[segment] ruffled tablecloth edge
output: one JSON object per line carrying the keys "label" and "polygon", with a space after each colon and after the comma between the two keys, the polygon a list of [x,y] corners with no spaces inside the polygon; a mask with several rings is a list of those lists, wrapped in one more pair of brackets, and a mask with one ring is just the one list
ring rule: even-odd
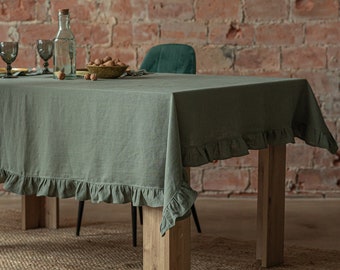
{"label": "ruffled tablecloth edge", "polygon": [[[78,200],[91,200],[92,202],[125,203],[131,202],[135,206],[139,206],[146,205],[152,207],[163,207],[163,214],[162,221],[160,225],[160,231],[163,236],[168,229],[175,225],[176,220],[187,216],[197,196],[196,192],[192,190],[187,182],[183,181],[180,188],[169,201],[167,205],[164,205],[164,190],[160,188],[132,186],[117,184],[113,184],[89,183],[85,181],[65,179],[55,179],[36,177],[22,176],[0,168],[0,183],[5,183],[4,188],[9,191],[22,195],[32,195],[65,198],[74,197]],[[328,130],[322,131],[308,127],[303,124],[296,124],[292,127],[249,134],[236,138],[220,140],[210,144],[206,144],[202,146],[188,147],[182,147],[183,155],[183,164],[187,167],[199,166],[210,162],[214,160],[218,160],[245,155],[247,155],[250,149],[257,150],[266,148],[270,145],[286,144],[295,142],[294,137],[300,138],[310,145],[327,149],[334,154],[338,151],[338,147],[336,142]]]}
{"label": "ruffled tablecloth edge", "polygon": [[190,213],[190,210],[197,196],[197,192],[191,189],[188,183],[183,182],[180,188],[172,197],[169,203],[164,206],[164,190],[160,188],[131,186],[126,185],[106,184],[95,184],[80,180],[60,179],[56,179],[37,177],[23,176],[4,169],[0,169],[0,183],[4,183],[4,187],[7,191],[22,195],[31,195],[52,197],[65,198],[76,197],[74,198],[81,201],[86,200],[90,200],[95,203],[101,202],[122,204],[131,202],[135,206],[163,207],[163,215],[160,227],[160,234],[165,235],[166,231],[175,225],[176,220],[187,217]]}
{"label": "ruffled tablecloth edge", "polygon": [[243,156],[249,154],[249,150],[258,150],[267,148],[270,145],[277,145],[291,143],[295,143],[294,137],[297,137],[305,141],[306,144],[316,147],[327,149],[330,153],[335,154],[338,149],[337,143],[328,130],[322,131],[305,125],[300,123],[297,123],[290,127],[257,132],[231,138],[222,139],[211,143],[207,143],[203,145],[195,146],[182,146],[182,158],[184,166],[189,167],[199,166],[217,160],[221,160],[230,158]]}

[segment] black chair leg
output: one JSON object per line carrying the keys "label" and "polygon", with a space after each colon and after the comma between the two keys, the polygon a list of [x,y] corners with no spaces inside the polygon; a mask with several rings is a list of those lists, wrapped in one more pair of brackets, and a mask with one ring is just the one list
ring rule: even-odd
{"label": "black chair leg", "polygon": [[76,236],[79,236],[81,224],[82,223],[82,219],[84,206],[84,201],[79,201],[78,212],[77,222],[76,231]]}
{"label": "black chair leg", "polygon": [[[132,242],[134,247],[138,246],[137,245],[137,207],[136,207],[131,204],[132,225]],[[79,201],[78,212],[77,222],[76,229],[76,236],[79,236],[82,220],[84,205],[85,201]],[[199,221],[197,213],[194,204],[191,209],[194,220],[198,233],[201,233],[201,230]],[[139,213],[140,223],[142,226],[143,222],[143,215],[142,206],[138,206]]]}
{"label": "black chair leg", "polygon": [[134,247],[138,246],[137,245],[137,207],[133,206],[131,202],[131,207],[132,223],[132,240],[133,240],[132,242]]}
{"label": "black chair leg", "polygon": [[139,212],[140,224],[143,225],[143,215],[142,206],[137,207],[139,208]]}
{"label": "black chair leg", "polygon": [[[137,207],[134,207],[131,203],[132,226],[132,234],[133,246],[136,247],[137,245]],[[78,213],[76,229],[76,236],[79,236],[80,232],[84,207],[84,201],[79,201],[78,209]],[[142,225],[142,207],[139,207],[140,219]]]}
{"label": "black chair leg", "polygon": [[199,222],[197,213],[195,207],[194,203],[191,208],[192,215],[197,229],[198,233],[201,233],[200,223]]}

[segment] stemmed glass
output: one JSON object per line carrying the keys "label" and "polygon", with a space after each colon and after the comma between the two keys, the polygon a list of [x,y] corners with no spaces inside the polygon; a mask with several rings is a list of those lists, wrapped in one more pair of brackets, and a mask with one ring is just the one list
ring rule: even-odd
{"label": "stemmed glass", "polygon": [[42,73],[45,74],[50,74],[53,73],[49,71],[48,66],[49,65],[48,60],[52,57],[53,53],[53,46],[54,48],[53,41],[51,40],[44,40],[41,39],[37,40],[37,50],[39,54],[39,55],[44,61],[44,69]]}
{"label": "stemmed glass", "polygon": [[11,64],[14,62],[17,56],[18,52],[18,42],[0,42],[0,54],[2,59],[7,65],[7,72],[4,78],[17,78],[17,76],[13,76],[11,72],[12,68]]}

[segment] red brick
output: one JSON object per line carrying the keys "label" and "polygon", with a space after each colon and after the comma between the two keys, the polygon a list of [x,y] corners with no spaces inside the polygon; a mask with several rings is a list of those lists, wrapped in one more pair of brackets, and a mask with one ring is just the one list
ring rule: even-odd
{"label": "red brick", "polygon": [[[336,156],[330,153],[326,150],[325,149],[315,148],[314,151],[313,168],[318,169],[326,168],[330,168],[334,166],[334,161],[336,160]],[[339,177],[340,179],[340,174]],[[339,165],[340,167],[340,164]]]}
{"label": "red brick", "polygon": [[200,168],[204,169],[202,170],[214,169],[220,167],[221,167],[221,161],[216,161],[214,162],[210,162],[206,164],[201,165]]}
{"label": "red brick", "polygon": [[208,1],[204,0],[197,0],[196,7],[196,20],[201,21],[214,21],[218,20],[223,22],[227,18],[230,20],[239,19],[241,12],[241,1],[237,0],[227,0],[229,1],[221,0],[212,0]]}
{"label": "red brick", "polygon": [[203,176],[203,169],[200,167],[196,167],[194,168],[190,168],[190,185],[194,190],[198,192],[202,192],[203,188],[202,182]]}
{"label": "red brick", "polygon": [[132,13],[132,9],[130,1],[122,0],[114,0],[116,1],[111,1],[112,3],[111,14],[109,15],[114,16],[118,19],[118,21],[119,23],[124,22],[131,22]]}
{"label": "red brick", "polygon": [[250,167],[257,167],[258,165],[258,151],[254,150],[250,150],[248,155],[243,156],[239,157],[235,157],[221,161],[221,166],[224,167],[237,167],[241,168]]}
{"label": "red brick", "polygon": [[[338,82],[337,78],[334,74],[322,72],[312,71],[305,71],[301,70],[303,71],[296,71],[293,76],[294,77],[303,78],[307,79],[312,88],[314,94],[319,95],[324,95],[331,94],[336,95],[338,92]],[[308,61],[308,57],[306,55],[306,60],[302,59],[300,60],[303,61]],[[311,63],[308,67],[313,67]],[[306,68],[308,68],[307,65]]]}
{"label": "red brick", "polygon": [[340,46],[335,46],[337,47],[328,47],[327,52],[327,60],[328,68],[331,69],[340,69]]}
{"label": "red brick", "polygon": [[255,33],[253,25],[242,24],[238,25],[238,29],[235,30],[232,23],[229,24],[229,26],[224,23],[214,23],[209,25],[209,40],[208,38],[209,43],[216,44],[216,45],[221,44],[245,45],[252,45],[254,42],[254,33]]}
{"label": "red brick", "polygon": [[275,70],[279,70],[280,66],[280,56],[278,48],[269,48],[256,47],[252,48],[248,48],[238,51],[236,55],[235,68],[239,70],[242,69],[254,69]]}
{"label": "red brick", "polygon": [[48,10],[48,3],[44,0],[37,0],[36,6],[36,19],[39,21],[48,21],[50,16]]}
{"label": "red brick", "polygon": [[252,168],[248,169],[250,170],[250,184],[248,188],[245,190],[248,192],[257,192],[258,190],[258,169],[256,168]]}
{"label": "red brick", "polygon": [[[337,120],[339,120],[340,110],[340,96],[338,95],[332,98],[333,102],[335,103],[333,108],[334,114],[328,115],[329,118],[328,118],[324,116],[325,123],[328,128],[330,132],[334,136],[335,140],[338,140],[340,137],[338,136],[336,136],[337,126]],[[315,148],[315,150],[317,149],[325,151],[329,152],[327,150],[318,148]],[[324,114],[325,115],[323,106],[322,108],[321,106],[322,114]]]}
{"label": "red brick", "polygon": [[249,174],[248,170],[242,170],[240,169],[232,170],[225,168],[219,168],[212,170],[204,170],[203,188],[204,190],[227,191],[245,191],[249,184]]}
{"label": "red brick", "polygon": [[71,29],[75,36],[77,46],[89,44],[93,45],[97,45],[104,44],[108,45],[111,41],[110,39],[112,30],[110,26],[106,24],[96,24],[92,25],[87,23],[77,22],[75,20],[71,26]]}
{"label": "red brick", "polygon": [[295,4],[293,7],[293,19],[314,19],[312,20],[319,19],[325,19],[338,18],[339,2],[336,0],[295,0]]}
{"label": "red brick", "polygon": [[340,167],[335,168],[327,169],[322,170],[308,169],[299,171],[298,176],[298,183],[302,190],[308,190],[312,191],[317,190],[329,190],[340,191],[340,184],[339,186],[340,178]]}
{"label": "red brick", "polygon": [[232,74],[233,72],[232,68],[234,61],[234,53],[233,49],[231,49],[224,47],[220,47],[206,46],[204,47],[200,47],[195,50],[196,51],[197,73],[214,74]]}
{"label": "red brick", "polygon": [[185,22],[183,23],[166,23],[161,25],[161,37],[160,42],[163,43],[174,42],[198,44],[205,44],[207,41],[207,27],[203,24],[197,23]]}
{"label": "red brick", "polygon": [[9,39],[10,26],[8,25],[1,25],[0,23],[0,37],[1,41],[11,41],[10,37]]}
{"label": "red brick", "polygon": [[[102,24],[115,25],[117,22],[117,18],[112,14],[111,9],[111,1],[87,1],[90,5],[88,9],[89,9],[89,17],[86,19],[85,17],[83,21],[91,22],[94,24]],[[76,16],[75,19],[79,20]],[[94,5],[94,7],[91,6]]]}
{"label": "red brick", "polygon": [[313,164],[312,165],[313,154],[314,148],[305,144],[301,144],[297,143],[298,144],[288,144],[287,147],[286,162],[286,166],[290,168],[300,168],[298,169],[307,168],[311,168]]}
{"label": "red brick", "polygon": [[144,21],[148,16],[149,1],[147,0],[131,0],[130,3],[131,3],[132,13],[132,21],[135,22]]}
{"label": "red brick", "polygon": [[326,68],[326,50],[324,47],[310,46],[304,46],[302,47],[290,47],[282,49],[282,67],[286,69],[309,69]]}
{"label": "red brick", "polygon": [[256,44],[265,45],[298,45],[303,43],[303,35],[304,33],[303,24],[268,24],[264,25],[259,25],[256,29]]}
{"label": "red brick", "polygon": [[179,0],[170,0],[166,1],[160,0],[150,0],[148,12],[150,20],[178,20],[183,21],[192,20],[194,16],[193,6],[191,2]]}
{"label": "red brick", "polygon": [[284,77],[288,78],[291,77],[291,73],[286,71],[279,70],[275,71],[274,71],[256,70],[241,70],[243,71],[239,71],[240,75],[247,76],[251,76],[268,77]]}
{"label": "red brick", "polygon": [[35,0],[24,0],[26,1],[18,0],[13,0],[9,1],[2,1],[0,4],[0,21],[31,21],[35,19]]}
{"label": "red brick", "polygon": [[[77,47],[76,54],[76,68],[79,69],[86,68],[86,65],[89,61],[87,51],[85,47]],[[51,61],[50,63],[50,67],[52,65]]]}
{"label": "red brick", "polygon": [[297,173],[298,169],[294,169],[288,168],[286,170],[286,175],[285,180],[286,190],[289,191],[295,191],[297,188]]}
{"label": "red brick", "polygon": [[36,65],[36,54],[35,52],[36,48],[32,46],[23,46],[23,45],[19,43],[19,48],[18,55],[15,61],[14,63],[13,61],[12,67],[22,68],[22,67],[26,68],[35,67]]}
{"label": "red brick", "polygon": [[[71,18],[71,23],[73,23],[73,21],[81,21],[85,22],[94,21],[97,15],[97,9],[96,2],[94,1],[88,1],[83,4],[79,4],[76,9],[71,10],[70,12],[73,12],[70,14]],[[79,3],[83,3],[84,2],[81,2]]]}
{"label": "red brick", "polygon": [[134,24],[133,31],[133,43],[137,45],[139,45],[142,43],[151,43],[153,44],[158,43],[160,34],[158,24],[144,23],[140,23],[138,24]]}
{"label": "red brick", "polygon": [[122,24],[118,24],[113,27],[113,38],[112,42],[114,46],[118,46],[120,45],[127,46],[132,45],[133,41],[133,25],[130,23],[124,23]]}
{"label": "red brick", "polygon": [[278,1],[258,0],[245,0],[245,5],[244,9],[245,17],[245,22],[256,21],[274,21],[286,19],[288,18],[288,10],[287,1]]}
{"label": "red brick", "polygon": [[8,7],[9,6],[5,3],[1,2],[0,5],[0,21],[3,22],[7,22],[9,19],[10,15]]}
{"label": "red brick", "polygon": [[[328,95],[323,101],[322,106],[321,108],[324,115],[325,116],[330,117],[328,118],[340,119],[339,114],[340,116],[340,97],[337,93],[336,95]],[[336,128],[329,124],[329,128],[332,133],[332,134],[336,134]],[[337,137],[340,138],[340,135]]]}
{"label": "red brick", "polygon": [[338,45],[340,40],[340,22],[330,22],[326,24],[325,23],[321,24],[307,24],[306,29],[306,42],[309,44],[331,44]]}
{"label": "red brick", "polygon": [[[337,116],[336,127],[336,133],[333,133],[335,137],[335,138],[337,141],[337,145],[340,146],[340,118],[338,117]],[[340,107],[340,103],[338,106]]]}
{"label": "red brick", "polygon": [[328,198],[336,199],[340,199],[340,192],[325,192],[325,197]]}
{"label": "red brick", "polygon": [[35,44],[37,39],[53,39],[57,33],[58,29],[58,26],[49,24],[42,24],[37,27],[37,25],[33,24],[22,24],[18,26],[18,31],[20,34],[20,43],[22,44],[29,45],[33,45]]}

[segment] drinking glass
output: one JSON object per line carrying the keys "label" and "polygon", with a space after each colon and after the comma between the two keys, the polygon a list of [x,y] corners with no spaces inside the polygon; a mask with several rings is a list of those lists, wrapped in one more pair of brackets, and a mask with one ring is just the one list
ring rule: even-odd
{"label": "drinking glass", "polygon": [[44,61],[44,69],[42,73],[45,74],[50,74],[53,73],[49,71],[48,66],[49,65],[48,61],[53,55],[53,49],[54,45],[53,44],[53,40],[44,40],[40,39],[38,40],[37,41],[37,50],[39,54],[39,55]]}
{"label": "drinking glass", "polygon": [[7,65],[7,72],[4,78],[17,78],[17,76],[13,76],[11,72],[12,68],[11,64],[14,62],[17,56],[18,52],[18,42],[0,42],[0,54],[2,59]]}

